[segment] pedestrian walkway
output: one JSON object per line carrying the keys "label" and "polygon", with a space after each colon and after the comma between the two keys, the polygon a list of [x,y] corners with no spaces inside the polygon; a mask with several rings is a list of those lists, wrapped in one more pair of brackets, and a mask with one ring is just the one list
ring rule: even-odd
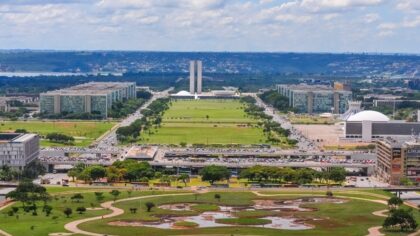
{"label": "pedestrian walkway", "polygon": [[85,231],[78,228],[79,225],[87,222],[109,218],[121,215],[124,213],[124,210],[113,206],[114,203],[143,199],[161,197],[170,196],[174,196],[191,195],[194,193],[179,193],[177,194],[165,194],[157,195],[145,196],[135,197],[117,200],[118,201],[110,201],[102,203],[101,206],[103,208],[108,209],[112,211],[110,214],[94,217],[78,220],[68,223],[64,226],[66,230],[67,230],[73,233],[78,234],[93,236],[103,236],[103,234],[101,234]]}

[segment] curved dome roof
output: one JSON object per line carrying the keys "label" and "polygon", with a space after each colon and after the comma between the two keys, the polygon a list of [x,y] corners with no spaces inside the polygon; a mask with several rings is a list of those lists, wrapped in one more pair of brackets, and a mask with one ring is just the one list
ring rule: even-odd
{"label": "curved dome roof", "polygon": [[178,91],[180,92],[176,93],[176,95],[181,96],[191,96],[192,94],[184,90],[182,91]]}
{"label": "curved dome roof", "polygon": [[367,121],[365,120],[371,121],[386,122],[390,120],[387,116],[379,112],[370,110],[366,110],[357,113],[351,116],[346,120],[349,121]]}

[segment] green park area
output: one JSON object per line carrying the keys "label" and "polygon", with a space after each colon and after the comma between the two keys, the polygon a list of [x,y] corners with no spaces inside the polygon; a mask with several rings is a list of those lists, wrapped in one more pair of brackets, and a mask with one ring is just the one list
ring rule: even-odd
{"label": "green park area", "polygon": [[17,130],[24,130],[28,132],[38,133],[41,137],[41,146],[60,146],[67,145],[62,143],[50,141],[45,138],[48,134],[55,133],[63,134],[70,136],[74,138],[74,142],[71,143],[71,145],[78,146],[82,147],[87,146],[93,142],[93,141],[112,128],[115,124],[114,122],[76,121],[0,121],[0,132],[13,132]]}
{"label": "green park area", "polygon": [[[354,236],[367,235],[370,228],[382,225],[388,213],[388,209],[397,208],[405,210],[409,207],[398,204],[394,206],[388,204],[389,194],[380,190],[334,190],[327,196],[325,190],[295,189],[282,189],[270,191],[222,191],[194,192],[179,190],[164,191],[152,190],[133,190],[128,188],[80,187],[47,187],[48,198],[41,189],[26,186],[32,191],[30,197],[38,200],[33,202],[29,199],[18,201],[0,211],[1,216],[0,229],[12,235],[26,235],[41,236],[71,233],[63,227],[68,223],[97,216],[95,220],[77,223],[72,226],[91,234],[116,235],[124,236],[141,235],[165,236],[170,235],[320,235],[339,235]],[[385,235],[409,235],[413,231],[399,232],[379,229]],[[418,221],[420,217],[418,210],[413,210],[410,214]],[[119,213],[109,217],[104,215],[117,212],[117,208]]]}
{"label": "green park area", "polygon": [[260,144],[265,142],[266,138],[262,130],[258,125],[258,120],[248,116],[243,109],[245,105],[238,100],[176,100],[171,102],[171,106],[164,114],[160,128],[148,131],[142,133],[142,143],[157,144],[174,144],[179,145],[180,143],[193,144],[203,144],[207,145],[212,144]]}
{"label": "green park area", "polygon": [[337,120],[333,119],[335,118],[330,118],[322,117],[311,115],[305,115],[292,114],[288,115],[288,118],[292,124],[305,124],[303,125],[317,124],[322,125],[320,124],[329,125],[333,125]]}

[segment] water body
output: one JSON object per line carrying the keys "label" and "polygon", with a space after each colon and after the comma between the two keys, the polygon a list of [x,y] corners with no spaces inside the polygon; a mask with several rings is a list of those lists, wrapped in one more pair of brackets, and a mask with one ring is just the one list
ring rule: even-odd
{"label": "water body", "polygon": [[122,73],[108,72],[102,72],[92,73],[94,72],[86,73],[80,73],[62,72],[0,72],[0,76],[7,77],[28,77],[47,76],[80,76],[97,75],[105,75],[122,76]]}

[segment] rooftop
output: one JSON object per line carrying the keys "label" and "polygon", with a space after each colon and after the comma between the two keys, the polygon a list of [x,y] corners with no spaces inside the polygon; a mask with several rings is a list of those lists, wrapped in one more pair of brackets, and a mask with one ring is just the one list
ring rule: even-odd
{"label": "rooftop", "polygon": [[135,85],[135,83],[133,82],[88,82],[90,83],[86,83],[74,86],[68,88],[51,91],[49,91],[45,93],[42,94],[47,95],[52,95],[56,94],[65,95],[73,95],[88,94],[92,95],[99,94],[106,94],[116,90],[122,89],[128,86]]}
{"label": "rooftop", "polygon": [[299,84],[293,84],[289,85],[281,85],[295,91],[314,92],[330,92],[335,91],[340,92],[351,93],[351,91],[339,90],[334,90],[334,88],[329,86],[323,85],[317,85]]}
{"label": "rooftop", "polygon": [[403,146],[403,145],[414,146],[420,146],[420,139],[411,137],[388,137],[383,140],[383,141],[393,148],[399,148]]}
{"label": "rooftop", "polygon": [[387,122],[391,120],[385,115],[379,112],[370,110],[364,110],[366,111],[361,111],[351,116],[346,120],[349,121],[366,121],[383,122]]}
{"label": "rooftop", "polygon": [[36,134],[32,134],[14,133],[0,133],[0,143],[6,143],[13,142],[15,143],[24,142],[36,136]]}

